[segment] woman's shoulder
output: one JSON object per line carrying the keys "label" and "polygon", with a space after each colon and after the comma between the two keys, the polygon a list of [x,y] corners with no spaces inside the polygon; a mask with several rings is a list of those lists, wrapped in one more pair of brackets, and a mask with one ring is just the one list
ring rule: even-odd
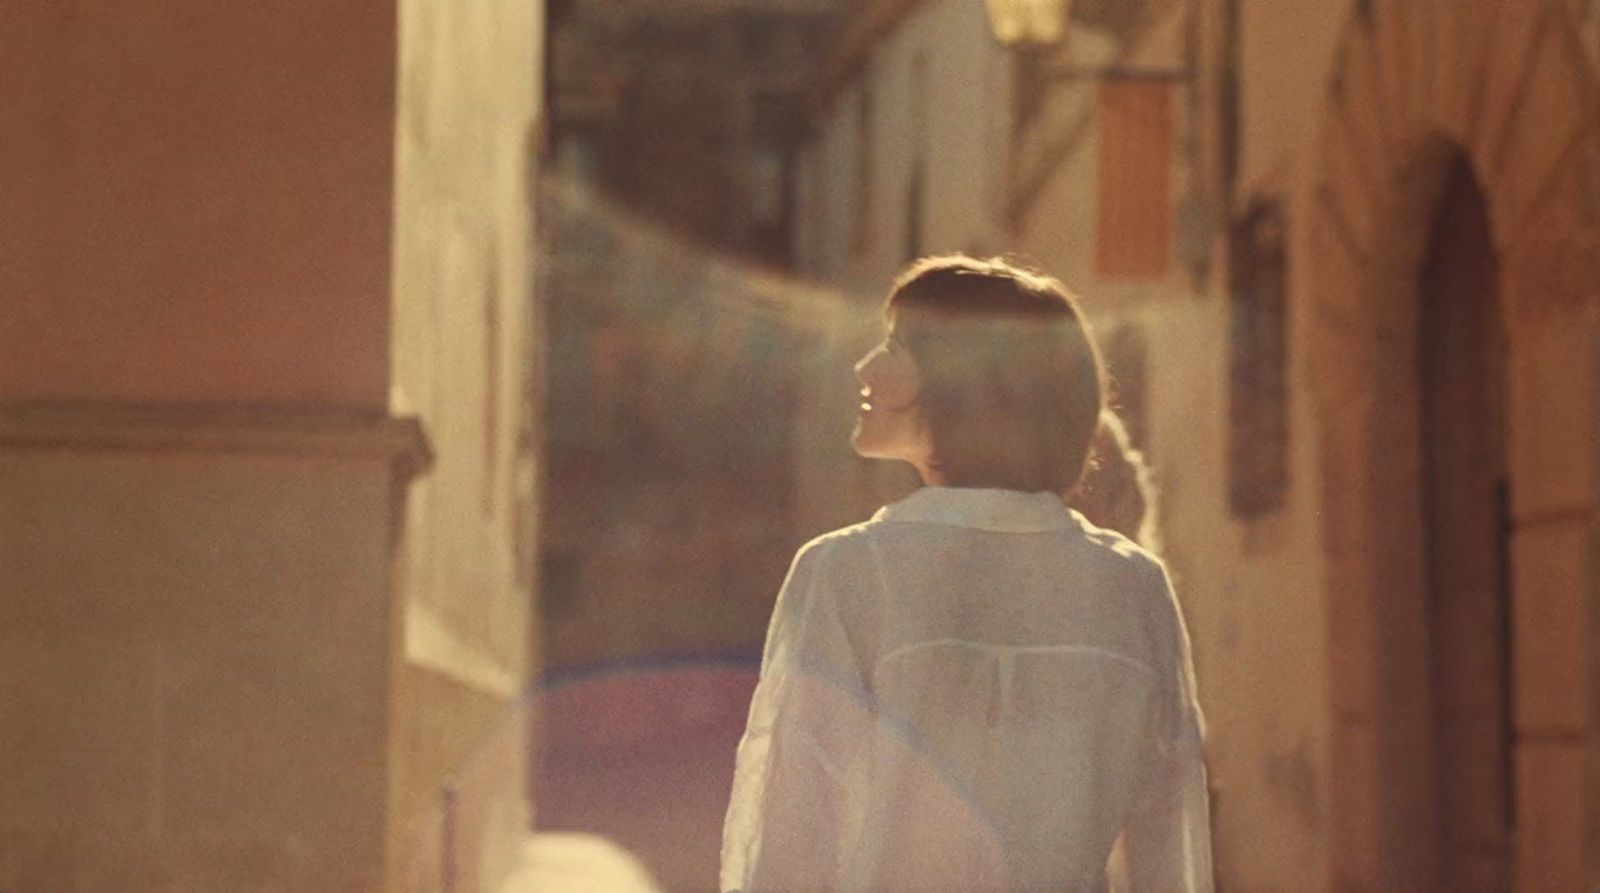
{"label": "woman's shoulder", "polygon": [[803,545],[800,550],[802,553],[811,550],[823,550],[843,548],[850,548],[852,544],[858,544],[864,541],[878,522],[869,520],[842,527],[816,536]]}
{"label": "woman's shoulder", "polygon": [[821,534],[808,541],[797,550],[793,563],[794,568],[814,569],[850,561],[863,553],[874,522],[868,521],[851,525]]}
{"label": "woman's shoulder", "polygon": [[1069,509],[1069,514],[1075,522],[1084,543],[1092,553],[1108,564],[1120,567],[1132,573],[1145,577],[1165,574],[1164,564],[1155,554],[1119,531],[1097,526],[1075,509]]}
{"label": "woman's shoulder", "polygon": [[1081,523],[1083,551],[1073,559],[1094,566],[1093,576],[1105,590],[1117,593],[1119,602],[1135,609],[1150,627],[1162,629],[1182,625],[1181,613],[1166,565],[1159,556],[1119,532],[1096,526],[1074,513]]}

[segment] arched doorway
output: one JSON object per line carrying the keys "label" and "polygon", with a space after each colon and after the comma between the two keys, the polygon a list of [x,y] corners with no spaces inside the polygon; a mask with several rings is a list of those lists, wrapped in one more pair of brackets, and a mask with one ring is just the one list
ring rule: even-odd
{"label": "arched doorway", "polygon": [[1429,658],[1432,717],[1423,717],[1436,780],[1439,888],[1461,893],[1501,893],[1510,889],[1512,749],[1509,608],[1509,478],[1506,429],[1507,349],[1499,297],[1499,267],[1490,231],[1487,201],[1465,154],[1456,151],[1449,161],[1428,244],[1418,273],[1417,380],[1423,538],[1425,602]]}
{"label": "arched doorway", "polygon": [[1600,609],[1600,449],[1600,120],[1592,112],[1600,92],[1565,5],[1544,0],[1464,4],[1432,0],[1376,0],[1356,6],[1333,60],[1311,191],[1294,224],[1306,240],[1307,300],[1297,304],[1296,344],[1310,390],[1321,485],[1316,498],[1326,577],[1330,710],[1328,838],[1332,887],[1341,891],[1515,890],[1536,893],[1594,889],[1600,876],[1600,733],[1594,719]]}

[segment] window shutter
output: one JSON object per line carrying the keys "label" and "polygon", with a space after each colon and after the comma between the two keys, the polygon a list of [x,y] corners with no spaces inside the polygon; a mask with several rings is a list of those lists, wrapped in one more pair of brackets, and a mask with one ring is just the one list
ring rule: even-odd
{"label": "window shutter", "polygon": [[1100,86],[1100,108],[1096,263],[1098,275],[1105,279],[1157,279],[1167,276],[1171,268],[1173,119],[1170,83],[1150,80],[1107,80]]}
{"label": "window shutter", "polygon": [[1234,225],[1231,242],[1230,285],[1230,405],[1229,482],[1231,511],[1238,517],[1248,519],[1270,514],[1283,506],[1288,484],[1287,277],[1286,217],[1279,202],[1258,202]]}

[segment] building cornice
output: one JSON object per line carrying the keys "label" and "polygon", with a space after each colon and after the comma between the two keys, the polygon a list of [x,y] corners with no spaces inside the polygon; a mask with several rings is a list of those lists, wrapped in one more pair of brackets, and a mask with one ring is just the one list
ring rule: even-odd
{"label": "building cornice", "polygon": [[72,449],[123,452],[188,452],[206,454],[269,454],[314,457],[368,457],[393,463],[397,480],[410,480],[430,467],[433,456],[419,418],[318,411],[290,411],[200,407],[140,408],[114,406],[40,406],[0,407],[0,450]]}

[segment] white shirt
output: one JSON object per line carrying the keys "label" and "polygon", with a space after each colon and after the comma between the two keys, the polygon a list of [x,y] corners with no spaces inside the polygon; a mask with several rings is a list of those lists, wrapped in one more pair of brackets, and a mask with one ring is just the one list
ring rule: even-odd
{"label": "white shirt", "polygon": [[776,602],[736,771],[723,837],[721,888],[726,891],[1104,891],[1108,853],[1122,834],[1132,889],[1140,893],[1196,893],[1211,890],[1210,838],[1201,736],[1187,636],[1166,572],[1158,560],[1120,535],[1094,527],[1053,493],[926,486],[861,523],[817,538],[798,552]]}

